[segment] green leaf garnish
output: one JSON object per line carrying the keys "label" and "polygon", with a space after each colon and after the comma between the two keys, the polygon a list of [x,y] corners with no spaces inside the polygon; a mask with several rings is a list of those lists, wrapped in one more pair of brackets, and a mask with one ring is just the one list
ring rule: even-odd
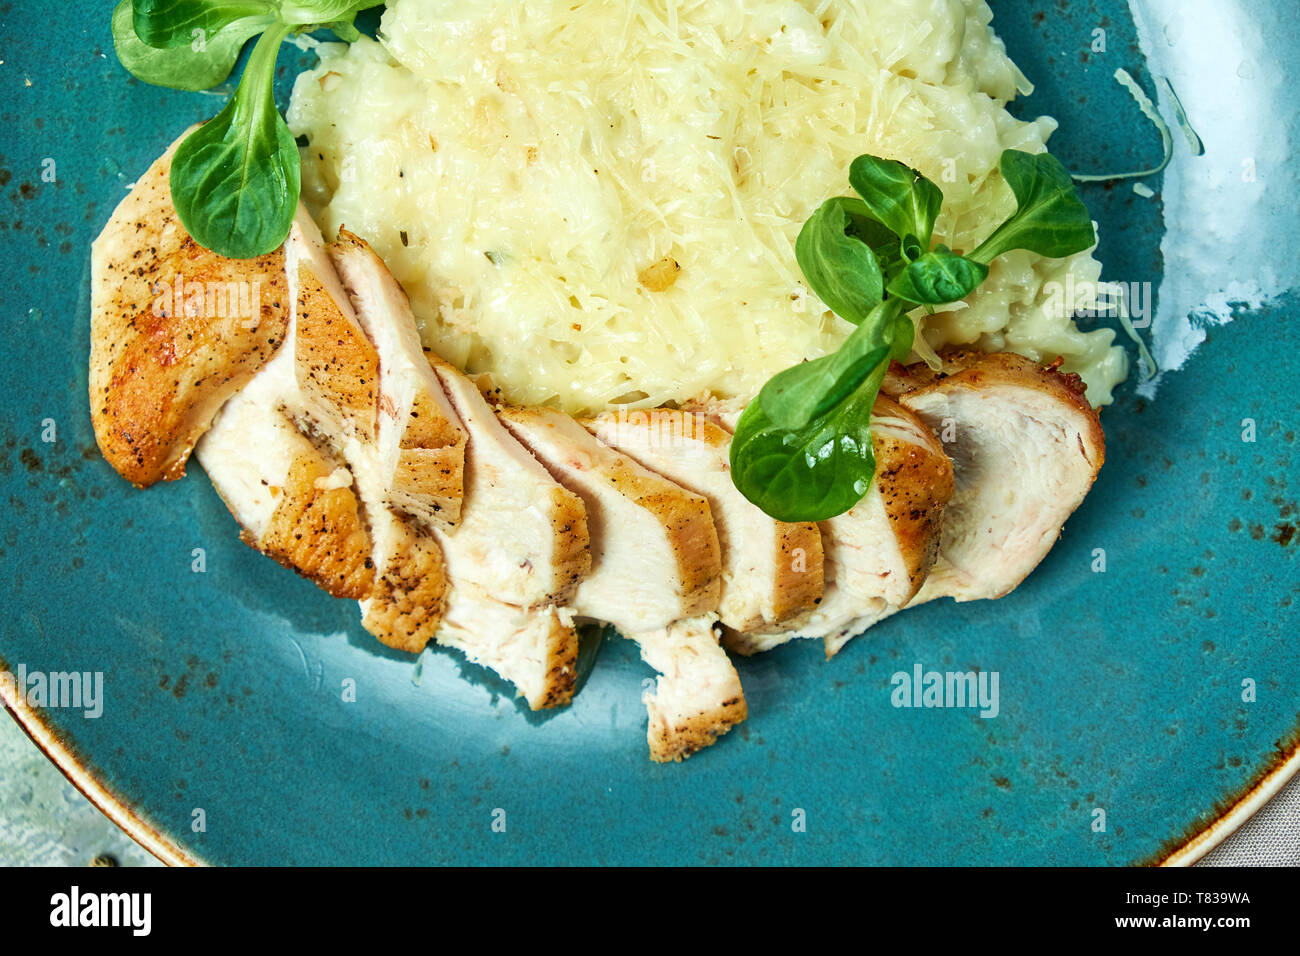
{"label": "green leaf garnish", "polygon": [[943,199],[940,189],[915,170],[901,163],[864,154],[854,160],[850,167],[849,180],[876,219],[899,237],[914,236],[923,247],[928,247]]}
{"label": "green leaf garnish", "polygon": [[1001,156],[1001,173],[1017,198],[1018,210],[968,257],[986,264],[1008,251],[1025,249],[1049,258],[1061,258],[1086,250],[1096,243],[1096,238],[1090,214],[1078,195],[1068,170],[1049,153],[1033,154],[1008,149]]}
{"label": "green leaf garnish", "polygon": [[297,25],[308,24],[325,26],[339,21],[352,22],[359,11],[379,5],[384,0],[272,0],[279,8],[282,21],[289,24]]}
{"label": "green leaf garnish", "polygon": [[936,250],[924,253],[909,263],[890,283],[888,289],[890,294],[910,302],[921,304],[942,305],[963,299],[983,282],[989,271],[986,265],[955,254],[940,245]]}
{"label": "green leaf garnish", "polygon": [[157,48],[191,47],[198,43],[205,42],[226,28],[242,20],[259,20],[268,25],[276,20],[276,4],[267,0],[133,0],[133,24],[136,35],[145,44]]}
{"label": "green leaf garnish", "polygon": [[850,167],[849,181],[862,199],[839,197],[826,201],[805,224],[796,243],[796,258],[811,289],[828,308],[857,327],[833,354],[791,367],[771,378],[739,419],[730,452],[733,482],[743,495],[773,517],[786,521],[821,521],[847,511],[867,492],[875,472],[869,418],[890,361],[906,359],[914,343],[915,325],[907,313],[919,307],[948,304],[968,297],[987,277],[991,260],[1012,249],[1026,249],[1054,259],[1083,251],[1096,242],[1091,219],[1063,166],[1049,155],[1006,150],[1001,157],[1001,172],[1018,200],[1018,210],[972,253],[964,256],[931,241],[943,200],[941,189],[902,163],[871,156],[859,156]]}
{"label": "green leaf garnish", "polygon": [[184,46],[161,48],[148,45],[136,35],[133,23],[132,0],[121,0],[113,12],[112,29],[115,50],[120,62],[137,78],[152,85],[188,91],[198,91],[212,88],[227,79],[234,67],[244,44],[275,21],[273,16],[235,21],[207,37],[201,44],[191,43]]}
{"label": "green leaf garnish", "polygon": [[859,217],[856,235],[850,235],[849,230],[854,227],[854,199],[836,198],[826,202],[805,222],[796,241],[796,257],[810,286],[826,306],[848,321],[858,325],[883,297],[884,288],[880,262],[861,232],[870,228],[866,214]]}
{"label": "green leaf garnish", "polygon": [[276,55],[288,27],[283,26],[276,33],[265,33],[258,41],[234,97],[220,113],[185,139],[174,156],[171,172],[172,198],[183,226],[201,245],[230,258],[251,258],[273,250],[283,242],[292,224],[300,188],[300,160],[296,142],[276,107],[272,93]]}
{"label": "green leaf garnish", "polygon": [[[834,353],[789,368],[770,379],[759,393],[758,401],[768,419],[774,424],[787,429],[801,428],[840,402],[870,376],[873,371],[894,353],[894,338],[901,333],[895,320],[899,317],[899,302],[895,300],[877,306]],[[913,325],[908,321],[903,323],[909,331]]]}
{"label": "green leaf garnish", "polygon": [[734,484],[744,495],[767,514],[781,521],[822,521],[849,510],[867,491],[874,476],[875,462],[870,426],[870,414],[887,365],[881,362],[869,377],[831,408],[797,429],[782,428],[767,417],[760,402],[751,402],[740,417],[731,445],[730,460]]}
{"label": "green leaf garnish", "polygon": [[228,78],[246,41],[261,33],[234,96],[218,115],[189,135],[176,151],[171,168],[171,196],[183,225],[200,245],[229,258],[250,258],[273,251],[286,240],[301,195],[299,150],[274,102],[273,88],[278,47],[288,35],[327,27],[349,43],[360,36],[353,23],[358,12],[378,5],[383,0],[122,0],[113,11],[112,30],[118,58],[133,75],[147,83],[191,91],[211,88]]}

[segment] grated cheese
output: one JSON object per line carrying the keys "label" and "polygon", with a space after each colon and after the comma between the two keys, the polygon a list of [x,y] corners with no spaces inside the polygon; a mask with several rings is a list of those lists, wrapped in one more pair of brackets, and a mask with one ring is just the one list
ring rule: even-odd
{"label": "grated cheese", "polygon": [[[825,198],[848,192],[847,166],[861,152],[901,159],[940,184],[947,199],[935,238],[958,250],[972,248],[1013,209],[1014,200],[996,170],[1003,148],[1041,150],[1056,124],[1048,118],[1020,123],[1003,108],[1027,83],[988,26],[992,14],[979,0],[391,0],[382,20],[381,40],[322,46],[320,67],[298,78],[288,118],[295,134],[304,135],[303,196],[327,232],[345,224],[373,244],[409,293],[426,343],[470,373],[489,372],[508,399],[584,413],[623,403],[654,405],[704,394],[748,398],[776,371],[832,350],[851,329],[805,290],[792,248],[801,224]],[[969,302],[923,320],[924,344],[967,343],[1025,351],[1034,358],[1065,357],[1065,368],[1082,373],[1094,403],[1106,402],[1127,367],[1109,329],[1084,332],[1042,308],[1045,281],[1097,282],[1101,269],[1087,253],[1063,261],[1007,256]]]}

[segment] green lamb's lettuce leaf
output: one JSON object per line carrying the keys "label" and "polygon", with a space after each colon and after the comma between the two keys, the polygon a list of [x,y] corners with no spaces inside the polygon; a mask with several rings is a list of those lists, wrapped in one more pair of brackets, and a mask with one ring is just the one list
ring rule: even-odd
{"label": "green lamb's lettuce leaf", "polygon": [[731,443],[730,460],[734,483],[744,496],[773,518],[785,521],[822,521],[849,510],[867,491],[874,476],[875,464],[869,417],[887,365],[883,363],[839,402],[801,427],[788,430],[770,421],[758,400],[750,403],[741,416]]}
{"label": "green lamb's lettuce leaf", "polygon": [[907,312],[921,306],[938,306],[966,298],[987,278],[991,260],[1015,248],[1057,258],[1088,249],[1096,241],[1091,219],[1063,166],[1048,154],[1035,155],[1009,150],[1002,153],[1001,171],[1018,201],[1018,210],[972,253],[963,257],[941,244],[930,248],[943,197],[938,187],[902,163],[864,155],[852,163],[848,179],[862,200],[840,197],[824,203],[805,224],[796,243],[796,257],[810,287],[833,312],[857,326],[836,352],[786,369],[771,378],[741,416],[731,444],[732,477],[737,490],[771,516],[786,521],[821,521],[850,509],[867,491],[875,473],[869,416],[891,360],[903,361],[915,345],[915,326]]}
{"label": "green lamb's lettuce leaf", "polygon": [[143,82],[185,90],[205,90],[229,77],[247,40],[261,33],[233,98],[217,116],[189,135],[176,151],[171,170],[172,199],[182,222],[197,242],[220,255],[245,259],[270,252],[285,240],[296,211],[301,188],[299,150],[276,106],[272,92],[278,47],[288,35],[327,27],[348,43],[360,37],[354,23],[357,12],[379,5],[382,0],[120,0],[111,18],[115,48],[123,65]]}
{"label": "green lamb's lettuce leaf", "polygon": [[[838,197],[827,201],[805,222],[796,241],[796,257],[811,289],[826,306],[849,322],[859,324],[882,299],[884,288],[880,262],[871,247],[859,237],[863,232],[872,230],[870,219],[863,214],[854,219],[855,200]],[[872,234],[880,242],[887,237]],[[856,230],[857,235],[849,235],[850,228]]]}
{"label": "green lamb's lettuce leaf", "polygon": [[331,25],[337,22],[351,23],[360,11],[380,5],[385,0],[279,0],[280,18],[284,23],[296,25],[306,24],[321,25]]}
{"label": "green lamb's lettuce leaf", "polygon": [[875,218],[899,237],[913,236],[927,249],[942,203],[942,192],[931,182],[915,170],[895,161],[864,155],[855,159],[850,168],[849,180]]}
{"label": "green lamb's lettuce leaf", "polygon": [[229,77],[246,42],[275,21],[273,17],[245,19],[234,21],[206,38],[202,43],[193,42],[179,47],[159,48],[144,43],[134,31],[132,0],[121,0],[113,12],[112,31],[115,50],[120,61],[127,70],[140,80],[153,85],[188,91],[206,90],[218,85]]}
{"label": "green lamb's lettuce leaf", "polygon": [[911,262],[889,283],[888,291],[892,295],[916,304],[942,305],[963,299],[977,288],[988,275],[988,266],[958,255],[941,245],[937,249],[923,254]]}
{"label": "green lamb's lettuce leaf", "polygon": [[300,160],[296,142],[276,107],[272,91],[276,55],[288,27],[282,27],[259,38],[234,96],[217,117],[200,127],[182,142],[174,157],[171,172],[172,199],[182,223],[199,244],[228,258],[251,258],[272,251],[285,240],[295,214],[300,187]]}
{"label": "green lamb's lettuce leaf", "polygon": [[900,314],[897,301],[878,305],[834,353],[789,368],[770,379],[759,393],[758,400],[766,416],[773,424],[786,429],[800,429],[842,401],[862,384],[882,362],[886,363],[895,351],[895,339],[912,328],[910,320],[900,326],[896,321]]}
{"label": "green lamb's lettuce leaf", "polygon": [[223,30],[241,21],[260,21],[263,29],[275,22],[277,4],[268,0],[133,0],[133,24],[136,35],[146,45],[157,48],[191,48],[198,52],[196,45],[204,45]]}
{"label": "green lamb's lettuce leaf", "polygon": [[1090,214],[1078,195],[1068,170],[1048,153],[1032,154],[1008,149],[1001,157],[1001,173],[1018,201],[1017,211],[967,257],[985,265],[1004,253],[1017,249],[1025,249],[1050,258],[1062,258],[1086,250],[1095,244],[1096,237]]}

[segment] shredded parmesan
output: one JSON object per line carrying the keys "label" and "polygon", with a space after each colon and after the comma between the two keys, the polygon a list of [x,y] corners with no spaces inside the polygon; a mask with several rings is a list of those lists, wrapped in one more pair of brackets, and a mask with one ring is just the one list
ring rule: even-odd
{"label": "shredded parmesan", "polygon": [[[825,198],[848,192],[847,167],[861,152],[896,158],[922,170],[946,195],[936,239],[958,250],[972,249],[1015,205],[996,168],[1005,147],[1041,151],[1054,121],[1016,121],[1003,107],[1027,83],[988,26],[992,14],[980,0],[393,0],[382,17],[381,40],[322,47],[320,68],[299,77],[288,116],[294,133],[308,138],[303,154],[304,197],[325,230],[345,225],[370,241],[407,289],[427,344],[469,373],[489,372],[508,399],[584,413],[619,403],[653,405],[706,394],[748,398],[777,370],[832,350],[851,329],[805,290],[793,250],[801,224]],[[1010,255],[967,304],[924,319],[922,348],[958,342],[1024,351],[1082,373],[1094,402],[1105,402],[1127,369],[1110,330],[1080,331],[1069,318],[1042,308],[1045,281],[1097,282],[1100,268],[1087,253],[1060,262]]]}

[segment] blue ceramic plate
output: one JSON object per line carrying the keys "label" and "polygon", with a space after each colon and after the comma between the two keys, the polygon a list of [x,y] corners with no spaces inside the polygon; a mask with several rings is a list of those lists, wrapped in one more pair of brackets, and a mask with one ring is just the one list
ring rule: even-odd
{"label": "blue ceramic plate", "polygon": [[[1300,716],[1295,465],[1297,399],[1295,164],[1300,56],[1288,0],[1233,0],[1051,3],[995,2],[996,27],[1039,90],[1016,109],[1060,118],[1053,151],[1079,173],[1142,169],[1160,161],[1160,138],[1112,75],[1123,66],[1174,116],[1159,77],[1169,78],[1206,146],[1198,157],[1175,126],[1175,161],[1144,199],[1126,182],[1086,186],[1109,278],[1148,287],[1156,309],[1147,336],[1166,371],[1157,384],[1130,381],[1104,414],[1109,454],[1096,487],[1036,574],[1000,602],[929,605],[891,619],[829,664],[809,641],[739,664],[753,715],[738,731],[683,765],[655,766],[646,759],[640,684],[650,674],[628,641],[607,637],[589,681],[570,709],[541,719],[526,712],[503,684],[449,652],[430,653],[418,674],[412,659],[386,652],[359,628],[354,604],[334,600],[238,543],[233,522],[196,465],[187,480],[138,493],[98,457],[87,411],[88,246],[129,184],[183,127],[216,111],[218,97],[158,90],[131,80],[114,59],[108,29],[109,1],[60,3],[57,23],[40,4],[0,3],[0,244],[0,305],[8,340],[0,428],[0,567],[6,585],[0,656],[8,670],[103,672],[103,715],[9,703],[34,737],[102,807],[165,860],[222,863],[870,863],[1121,864],[1195,857],[1293,770]],[[889,676],[916,666],[1000,673],[1000,715],[985,720],[968,710],[894,709]],[[285,50],[281,93],[308,56]],[[356,680],[356,703],[341,700],[344,679]],[[205,549],[206,571],[191,570],[194,548]]]}

